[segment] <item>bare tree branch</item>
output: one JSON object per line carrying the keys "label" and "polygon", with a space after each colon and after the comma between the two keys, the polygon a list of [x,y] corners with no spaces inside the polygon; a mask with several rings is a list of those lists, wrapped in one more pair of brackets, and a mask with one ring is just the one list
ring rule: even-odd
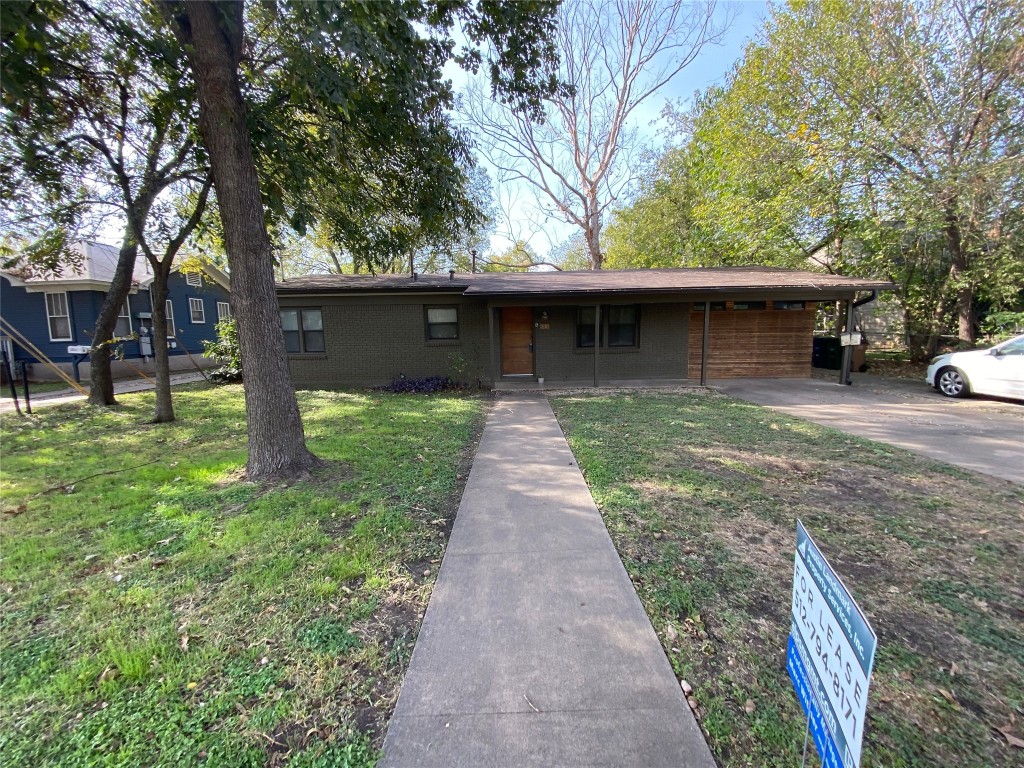
{"label": "bare tree branch", "polygon": [[560,219],[582,231],[591,267],[601,269],[603,258],[600,245],[604,215],[619,195],[635,180],[634,169],[622,161],[637,143],[637,133],[629,124],[638,106],[652,97],[690,64],[706,45],[719,43],[727,25],[715,25],[716,0],[690,4],[675,0],[568,0],[560,9],[558,38],[562,59],[559,77],[569,87],[546,102],[546,121],[540,125],[492,100],[479,84],[472,85],[464,100],[464,118],[482,138],[480,150],[506,181],[520,182],[534,192],[538,210],[554,211]]}

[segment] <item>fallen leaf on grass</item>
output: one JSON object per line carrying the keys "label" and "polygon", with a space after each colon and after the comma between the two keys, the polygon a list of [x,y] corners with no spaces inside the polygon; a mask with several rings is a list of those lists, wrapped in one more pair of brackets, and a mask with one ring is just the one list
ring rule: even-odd
{"label": "fallen leaf on grass", "polygon": [[1012,723],[1008,723],[1005,725],[994,729],[1001,734],[1006,740],[1008,745],[1017,748],[1024,748],[1024,741],[1011,733]]}
{"label": "fallen leaf on grass", "polygon": [[752,699],[748,699],[744,706],[744,711],[748,714],[752,714],[756,708],[756,704]]}
{"label": "fallen leaf on grass", "polygon": [[15,508],[5,508],[2,513],[13,517],[25,513],[27,510],[27,504],[22,504]]}
{"label": "fallen leaf on grass", "polygon": [[959,673],[960,669],[956,662],[952,662],[950,667],[949,672],[950,677],[955,677]]}
{"label": "fallen leaf on grass", "polygon": [[951,692],[945,689],[941,688],[936,688],[937,692],[946,700],[951,704],[958,710],[961,708],[959,703]]}
{"label": "fallen leaf on grass", "polygon": [[187,652],[189,644],[189,634],[183,634],[179,640],[179,646],[183,652]]}

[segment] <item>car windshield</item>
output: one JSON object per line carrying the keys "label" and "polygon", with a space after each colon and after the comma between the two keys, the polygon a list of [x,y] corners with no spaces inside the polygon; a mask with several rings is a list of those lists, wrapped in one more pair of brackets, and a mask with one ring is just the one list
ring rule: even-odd
{"label": "car windshield", "polygon": [[1001,355],[1024,355],[1024,337],[1019,337],[1001,345],[997,349]]}

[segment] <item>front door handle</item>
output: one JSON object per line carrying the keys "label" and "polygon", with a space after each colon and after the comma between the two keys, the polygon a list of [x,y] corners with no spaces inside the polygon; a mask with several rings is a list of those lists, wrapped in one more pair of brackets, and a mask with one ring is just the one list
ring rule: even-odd
{"label": "front door handle", "polygon": [[530,354],[534,352],[534,344],[532,341],[528,346]]}

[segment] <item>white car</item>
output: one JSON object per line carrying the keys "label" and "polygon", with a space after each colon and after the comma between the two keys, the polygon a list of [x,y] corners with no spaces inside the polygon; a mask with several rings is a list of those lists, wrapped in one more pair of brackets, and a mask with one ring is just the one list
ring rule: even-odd
{"label": "white car", "polygon": [[944,395],[950,397],[965,397],[971,394],[979,394],[1024,400],[1024,334],[1008,340],[988,349],[948,353],[933,358],[927,370],[926,381]]}

